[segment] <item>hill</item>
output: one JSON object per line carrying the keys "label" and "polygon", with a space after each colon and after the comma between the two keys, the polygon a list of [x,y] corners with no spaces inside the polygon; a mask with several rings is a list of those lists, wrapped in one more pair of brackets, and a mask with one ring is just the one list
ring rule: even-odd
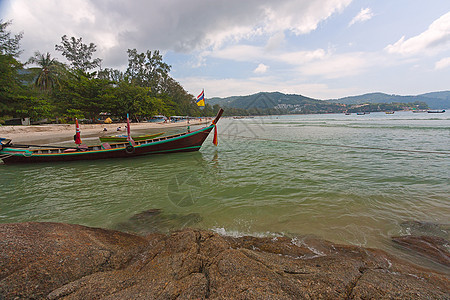
{"label": "hill", "polygon": [[399,95],[393,95],[382,93],[371,93],[355,96],[346,97],[337,99],[326,100],[333,103],[352,104],[377,103],[405,103],[424,102],[432,109],[446,109],[450,108],[450,91],[446,91],[444,92],[435,92],[418,95],[403,96]]}
{"label": "hill", "polygon": [[275,113],[303,113],[318,112],[316,113],[343,111],[343,106],[337,103],[332,103],[307,97],[301,95],[289,94],[285,94],[278,92],[261,92],[256,94],[245,96],[236,96],[225,98],[216,98],[208,99],[207,102],[211,105],[217,104],[223,107],[225,107],[250,110],[248,109],[266,110],[264,111],[271,110]]}
{"label": "hill", "polygon": [[318,109],[319,111],[340,110],[341,104],[352,105],[356,104],[375,103],[405,103],[424,102],[432,109],[450,109],[450,91],[442,91],[440,92],[434,92],[418,95],[403,96],[399,95],[393,95],[382,93],[372,93],[335,99],[324,100],[320,100],[294,94],[285,94],[278,92],[261,92],[256,94],[245,96],[235,96],[224,98],[213,98],[206,100],[209,104],[213,105],[217,104],[223,107],[227,107],[241,109],[273,109],[292,112],[305,112],[305,109],[308,110]]}

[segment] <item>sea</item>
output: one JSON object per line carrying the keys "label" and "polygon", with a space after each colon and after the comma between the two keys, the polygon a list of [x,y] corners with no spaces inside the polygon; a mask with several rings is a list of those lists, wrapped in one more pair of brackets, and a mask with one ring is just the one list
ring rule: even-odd
{"label": "sea", "polygon": [[[415,256],[400,249],[391,241],[391,237],[410,234],[413,230],[433,234],[438,233],[448,239],[450,219],[450,113],[414,113],[406,111],[392,114],[374,113],[363,115],[326,114],[304,115],[288,115],[221,119],[218,125],[218,147],[212,145],[212,133],[198,152],[165,154],[123,159],[62,163],[46,163],[31,165],[0,165],[0,223],[37,221],[42,222],[61,222],[147,233],[153,230],[167,231],[190,227],[212,230],[221,234],[236,236],[249,235],[263,237],[319,237],[333,242],[381,249],[408,259]],[[157,218],[155,222],[141,221],[146,217]],[[53,141],[62,144],[71,142],[69,136],[67,141]],[[139,220],[138,224],[132,224],[133,220]]]}

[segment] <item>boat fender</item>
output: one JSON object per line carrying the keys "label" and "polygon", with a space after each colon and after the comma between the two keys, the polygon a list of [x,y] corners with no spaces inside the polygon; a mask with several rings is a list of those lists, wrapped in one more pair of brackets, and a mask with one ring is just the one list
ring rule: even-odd
{"label": "boat fender", "polygon": [[127,145],[125,149],[126,153],[131,154],[133,154],[135,152],[135,148],[131,145]]}

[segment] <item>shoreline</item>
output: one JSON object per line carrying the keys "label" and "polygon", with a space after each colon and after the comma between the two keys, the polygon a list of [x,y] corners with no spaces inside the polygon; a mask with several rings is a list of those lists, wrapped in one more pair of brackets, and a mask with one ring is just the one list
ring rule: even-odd
{"label": "shoreline", "polygon": [[[31,125],[27,126],[23,125],[16,125],[0,126],[0,137],[10,139],[14,142],[18,143],[29,142],[46,142],[50,140],[57,141],[72,140],[73,136],[75,133],[75,124],[51,124],[47,125]],[[161,122],[155,123],[149,122],[131,123],[130,125],[132,134],[141,134],[145,131],[152,132],[164,131],[167,129],[172,129],[181,127],[205,125],[211,122],[213,118],[205,118],[198,120],[189,120],[189,124],[186,120],[182,121],[165,123]],[[107,135],[126,134],[125,126],[128,124],[124,123],[113,123],[111,124],[80,124],[81,138],[94,137]],[[118,126],[122,128],[122,131],[117,131]],[[102,131],[105,127],[108,131]]]}

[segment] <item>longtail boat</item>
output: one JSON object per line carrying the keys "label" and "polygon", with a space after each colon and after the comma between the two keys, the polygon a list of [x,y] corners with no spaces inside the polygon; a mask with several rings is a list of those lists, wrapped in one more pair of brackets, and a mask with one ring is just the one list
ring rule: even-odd
{"label": "longtail boat", "polygon": [[[126,142],[127,140],[127,136],[125,135],[115,135],[113,136],[103,136],[99,137],[100,141],[103,142]],[[146,140],[153,139],[160,136],[164,134],[164,132],[160,132],[162,133],[151,134],[136,136],[132,136],[132,139],[135,141],[141,141]]]}
{"label": "longtail boat", "polygon": [[[75,147],[25,145],[15,144],[10,140],[3,138],[0,139],[0,158],[5,164],[22,163],[57,162],[114,158],[122,158],[153,154],[198,151],[209,134],[214,128],[217,133],[216,126],[224,110],[220,109],[216,117],[210,125],[197,130],[169,136],[165,136],[141,141],[133,141],[128,131],[128,141],[114,144],[104,143],[100,145],[86,146],[79,144]],[[217,143],[216,135],[213,143]],[[79,128],[76,133],[79,134]]]}

